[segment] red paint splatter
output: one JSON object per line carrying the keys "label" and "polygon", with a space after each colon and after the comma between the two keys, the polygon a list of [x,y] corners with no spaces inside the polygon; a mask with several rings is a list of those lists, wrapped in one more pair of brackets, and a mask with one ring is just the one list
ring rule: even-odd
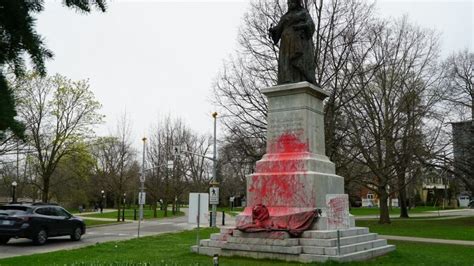
{"label": "red paint splatter", "polygon": [[306,188],[306,182],[304,182],[304,175],[306,175],[306,168],[304,162],[305,157],[309,156],[308,144],[300,140],[298,136],[303,134],[286,133],[282,135],[275,140],[268,143],[269,147],[268,152],[257,164],[256,169],[256,173],[251,176],[251,183],[248,188],[249,200],[249,206],[254,206],[258,204],[265,204],[271,211],[273,215],[275,211],[286,213],[285,209],[271,207],[314,207],[314,195],[311,188]]}
{"label": "red paint splatter", "polygon": [[301,142],[298,136],[296,135],[302,135],[300,134],[285,133],[281,135],[277,138],[277,139],[268,143],[269,147],[268,148],[268,152],[271,153],[286,153],[303,152],[307,152],[309,151],[307,142]]}

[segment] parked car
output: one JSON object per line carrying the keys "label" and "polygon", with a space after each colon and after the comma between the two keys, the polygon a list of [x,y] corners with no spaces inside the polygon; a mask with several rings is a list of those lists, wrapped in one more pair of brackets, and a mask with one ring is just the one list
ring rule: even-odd
{"label": "parked car", "polygon": [[79,218],[74,216],[59,205],[40,203],[26,205],[22,204],[9,204],[0,206],[0,244],[6,244],[12,238],[27,238],[32,240],[36,245],[44,245],[49,237],[62,236],[69,235],[73,241],[79,241],[86,230],[85,223]]}

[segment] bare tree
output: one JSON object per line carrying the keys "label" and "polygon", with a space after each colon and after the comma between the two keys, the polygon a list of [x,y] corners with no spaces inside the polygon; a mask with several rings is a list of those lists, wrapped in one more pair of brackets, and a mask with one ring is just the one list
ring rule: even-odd
{"label": "bare tree", "polygon": [[27,142],[35,150],[31,155],[35,157],[38,167],[39,177],[41,182],[42,200],[46,203],[50,197],[50,178],[63,156],[73,153],[77,143],[87,138],[92,131],[92,126],[102,122],[102,117],[98,112],[101,106],[89,89],[88,81],[73,81],[59,75],[43,78],[36,74],[31,74],[18,82],[16,90],[18,94],[18,112],[26,127]]}
{"label": "bare tree", "polygon": [[406,18],[394,22],[382,21],[376,26],[380,34],[374,35],[375,44],[365,64],[370,65],[376,64],[381,66],[368,73],[358,75],[359,82],[353,82],[357,95],[346,95],[353,99],[343,106],[346,111],[349,136],[346,149],[359,163],[365,166],[365,177],[358,179],[361,183],[377,193],[380,199],[380,223],[390,223],[387,201],[390,194],[399,194],[400,202],[402,208],[401,217],[408,217],[405,190],[407,184],[411,182],[414,175],[409,174],[417,169],[414,161],[429,157],[426,139],[427,130],[425,125],[432,116],[435,104],[440,101],[438,90],[439,80],[437,66],[438,44],[437,35],[433,32],[415,27],[409,24]]}
{"label": "bare tree", "polygon": [[[184,198],[185,194],[188,190],[190,167],[186,156],[179,156],[175,158],[172,151],[173,146],[181,146],[185,144],[189,147],[191,146],[190,140],[193,134],[187,126],[179,119],[174,119],[166,117],[156,125],[152,131],[147,151],[147,159],[149,166],[152,170],[147,173],[148,176],[146,186],[150,194],[153,201],[154,208],[156,211],[156,202],[162,199],[162,207],[166,216],[168,215],[167,208],[171,203],[174,214],[177,207],[177,203]],[[173,160],[173,169],[167,169],[167,161]]]}
{"label": "bare tree", "polygon": [[466,49],[450,56],[443,63],[443,67],[445,70],[445,79],[446,93],[445,98],[457,112],[460,120],[467,120],[470,114],[471,120],[474,119],[474,53],[470,52]]}
{"label": "bare tree", "polygon": [[192,134],[186,141],[183,146],[186,150],[191,152],[195,154],[185,153],[183,160],[188,166],[188,170],[186,173],[187,179],[189,183],[189,192],[202,192],[206,191],[208,187],[211,180],[211,172],[212,166],[211,161],[204,157],[195,155],[196,154],[209,156],[208,153],[211,152],[211,146],[212,140],[210,136],[204,135],[200,135]]}
{"label": "bare tree", "polygon": [[[120,214],[120,209],[123,193],[127,191],[130,184],[138,181],[138,173],[139,167],[135,157],[136,153],[132,146],[130,139],[131,133],[131,126],[126,117],[126,114],[118,121],[117,132],[112,136],[98,138],[93,146],[93,152],[97,161],[96,173],[107,194],[114,199],[118,211]],[[119,220],[119,214],[117,219]]]}

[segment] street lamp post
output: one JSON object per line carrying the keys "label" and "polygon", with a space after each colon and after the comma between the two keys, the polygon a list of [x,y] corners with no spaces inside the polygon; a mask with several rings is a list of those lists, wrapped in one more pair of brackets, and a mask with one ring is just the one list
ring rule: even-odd
{"label": "street lamp post", "polygon": [[140,231],[141,221],[143,218],[143,206],[144,202],[143,201],[144,197],[144,193],[145,173],[145,159],[146,141],[146,137],[142,137],[143,145],[142,164],[142,169],[140,179],[140,187],[139,206],[139,215],[138,228],[137,237],[140,237]]}
{"label": "street lamp post", "polygon": [[100,207],[100,212],[103,213],[104,206],[105,202],[105,191],[103,190],[101,190],[101,203],[99,207]]}
{"label": "street lamp post", "polygon": [[17,185],[18,185],[16,181],[13,181],[11,185],[12,187],[12,203],[16,203],[16,189]]}
{"label": "street lamp post", "polygon": [[[216,125],[218,112],[215,112],[211,114],[214,119],[214,127],[213,154],[213,171],[212,186],[215,187],[217,186],[216,171],[217,164],[216,162],[217,152]],[[214,227],[216,226],[217,208],[217,204],[212,204],[212,209],[211,226]]]}
{"label": "street lamp post", "polygon": [[123,196],[123,201],[122,216],[122,222],[124,222],[125,218],[125,211],[126,197],[126,193],[124,193]]}

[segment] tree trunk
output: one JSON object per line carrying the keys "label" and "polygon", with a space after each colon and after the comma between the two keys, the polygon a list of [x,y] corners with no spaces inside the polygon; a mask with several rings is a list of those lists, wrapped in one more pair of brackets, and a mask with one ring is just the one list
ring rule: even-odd
{"label": "tree trunk", "polygon": [[399,190],[399,198],[400,214],[400,218],[409,218],[407,202],[406,188],[403,188]]}
{"label": "tree trunk", "polygon": [[43,188],[42,201],[43,203],[47,203],[49,200],[49,193],[50,179],[50,175],[44,175],[43,178]]}
{"label": "tree trunk", "polygon": [[389,224],[391,223],[390,219],[388,206],[387,202],[388,198],[388,193],[385,191],[381,192],[383,193],[379,193],[380,209],[379,225],[380,224]]}
{"label": "tree trunk", "polygon": [[156,218],[157,218],[157,205],[156,200],[154,200],[153,207],[153,217]]}
{"label": "tree trunk", "polygon": [[167,211],[167,207],[168,203],[166,201],[163,205],[164,213],[164,217],[167,217],[168,215]]}
{"label": "tree trunk", "polygon": [[[120,196],[117,200],[117,222],[120,222],[121,211],[120,198]],[[119,195],[121,195],[120,193]]]}

